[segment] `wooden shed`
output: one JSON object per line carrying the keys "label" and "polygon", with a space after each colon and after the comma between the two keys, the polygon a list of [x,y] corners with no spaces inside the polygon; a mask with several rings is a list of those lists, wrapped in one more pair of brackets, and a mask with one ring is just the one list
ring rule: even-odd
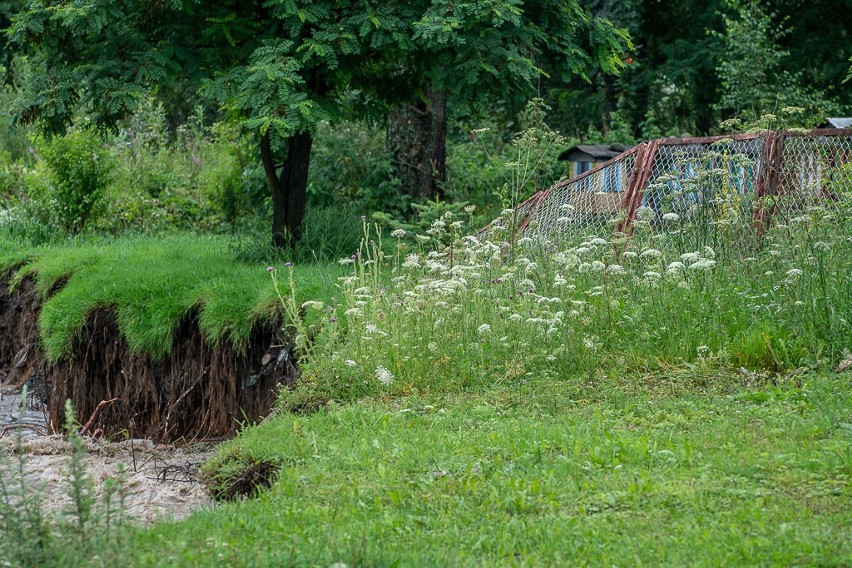
{"label": "wooden shed", "polygon": [[558,156],[559,161],[567,161],[571,163],[570,172],[570,177],[573,178],[613,158],[628,149],[624,144],[600,144],[578,145],[567,150]]}

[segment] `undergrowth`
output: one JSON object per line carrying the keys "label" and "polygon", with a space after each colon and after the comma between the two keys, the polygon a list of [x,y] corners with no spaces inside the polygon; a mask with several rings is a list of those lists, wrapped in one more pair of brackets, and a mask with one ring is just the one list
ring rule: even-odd
{"label": "undergrowth", "polygon": [[[87,469],[85,459],[85,441],[77,432],[79,426],[75,421],[69,401],[66,407],[66,421],[65,428],[68,433],[68,459],[63,471],[66,482],[65,492],[69,503],[60,509],[48,510],[43,500],[43,487],[30,482],[22,430],[17,430],[11,457],[0,449],[0,535],[0,563],[5,566],[75,566],[95,562],[104,562],[119,555],[127,532],[126,514],[124,510],[125,483],[121,469],[97,491]],[[21,400],[27,401],[26,389]]]}

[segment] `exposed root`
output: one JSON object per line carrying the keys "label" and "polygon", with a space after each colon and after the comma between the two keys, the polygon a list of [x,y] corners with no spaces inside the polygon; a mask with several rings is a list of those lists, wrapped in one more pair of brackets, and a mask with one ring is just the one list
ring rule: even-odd
{"label": "exposed root", "polygon": [[231,437],[241,424],[255,422],[270,412],[281,384],[293,388],[298,376],[298,367],[289,350],[278,337],[279,327],[273,323],[256,325],[243,351],[224,340],[211,346],[199,331],[196,311],[188,313],[175,329],[172,350],[164,360],[155,360],[147,355],[133,352],[120,332],[113,309],[99,307],[91,312],[72,346],[72,357],[55,364],[47,363],[40,348],[37,323],[41,302],[31,278],[26,278],[10,293],[6,281],[0,281],[0,375],[5,377],[4,382],[19,387],[26,384],[31,394],[46,403],[50,427],[57,430],[65,421],[65,401],[70,399],[76,415],[92,417],[81,431],[86,433],[95,428],[108,437],[141,437],[159,441]]}

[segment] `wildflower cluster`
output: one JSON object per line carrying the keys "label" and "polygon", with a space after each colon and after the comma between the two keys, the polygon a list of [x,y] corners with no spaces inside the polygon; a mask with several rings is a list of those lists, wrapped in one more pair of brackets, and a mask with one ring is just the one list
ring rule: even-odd
{"label": "wildflower cluster", "polygon": [[[339,262],[353,270],[340,280],[340,303],[336,312],[327,311],[311,357],[304,361],[305,381],[328,389],[338,396],[357,396],[373,392],[421,392],[450,381],[462,389],[476,384],[524,380],[542,373],[574,374],[603,366],[646,365],[650,362],[675,362],[716,357],[734,364],[761,365],[772,354],[792,363],[814,349],[842,349],[841,333],[850,334],[850,321],[841,317],[823,321],[825,314],[840,314],[837,303],[849,303],[850,273],[842,267],[852,259],[852,241],[837,231],[836,221],[819,227],[820,212],[814,208],[807,221],[775,226],[761,243],[743,250],[733,246],[678,249],[670,233],[651,239],[639,235],[625,244],[608,236],[590,236],[571,243],[550,241],[542,237],[507,240],[466,236],[446,247],[433,240],[433,249],[402,240],[398,233],[393,247],[383,248],[380,230],[366,225],[361,251]],[[451,216],[434,225],[437,232],[454,221]],[[791,334],[793,329],[814,329],[813,335]],[[322,308],[308,301],[303,307]],[[831,303],[828,313],[818,308]],[[331,314],[343,313],[340,322]]]}

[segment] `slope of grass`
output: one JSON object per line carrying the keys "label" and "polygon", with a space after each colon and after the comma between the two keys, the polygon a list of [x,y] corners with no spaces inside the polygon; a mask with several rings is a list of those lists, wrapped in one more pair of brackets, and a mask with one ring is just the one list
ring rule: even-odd
{"label": "slope of grass", "polygon": [[122,556],[133,565],[329,565],[341,561],[350,566],[519,565],[848,565],[852,560],[852,490],[852,445],[850,374],[810,374],[772,384],[764,375],[694,366],[648,375],[524,380],[474,392],[377,400],[327,407],[310,416],[277,415],[226,445],[218,460],[241,458],[275,463],[282,467],[278,481],[257,499],[226,504],[177,524],[166,523],[132,535]]}
{"label": "slope of grass", "polygon": [[[14,274],[13,283],[29,276],[35,276],[39,293],[46,297],[39,320],[44,350],[51,360],[57,360],[69,354],[74,336],[81,328],[88,313],[96,307],[114,308],[120,329],[133,349],[160,358],[167,354],[172,344],[174,329],[183,316],[194,309],[198,309],[198,322],[203,334],[211,343],[226,338],[238,346],[244,342],[254,321],[278,319],[277,298],[265,266],[236,262],[228,252],[226,238],[209,236],[176,235],[161,237],[139,237],[75,242],[25,251],[7,245],[0,248],[0,265],[8,267],[22,264]],[[293,270],[299,285],[299,293],[312,298],[326,295],[335,277],[334,268],[301,265]],[[48,292],[62,281],[62,287],[47,298]]]}

